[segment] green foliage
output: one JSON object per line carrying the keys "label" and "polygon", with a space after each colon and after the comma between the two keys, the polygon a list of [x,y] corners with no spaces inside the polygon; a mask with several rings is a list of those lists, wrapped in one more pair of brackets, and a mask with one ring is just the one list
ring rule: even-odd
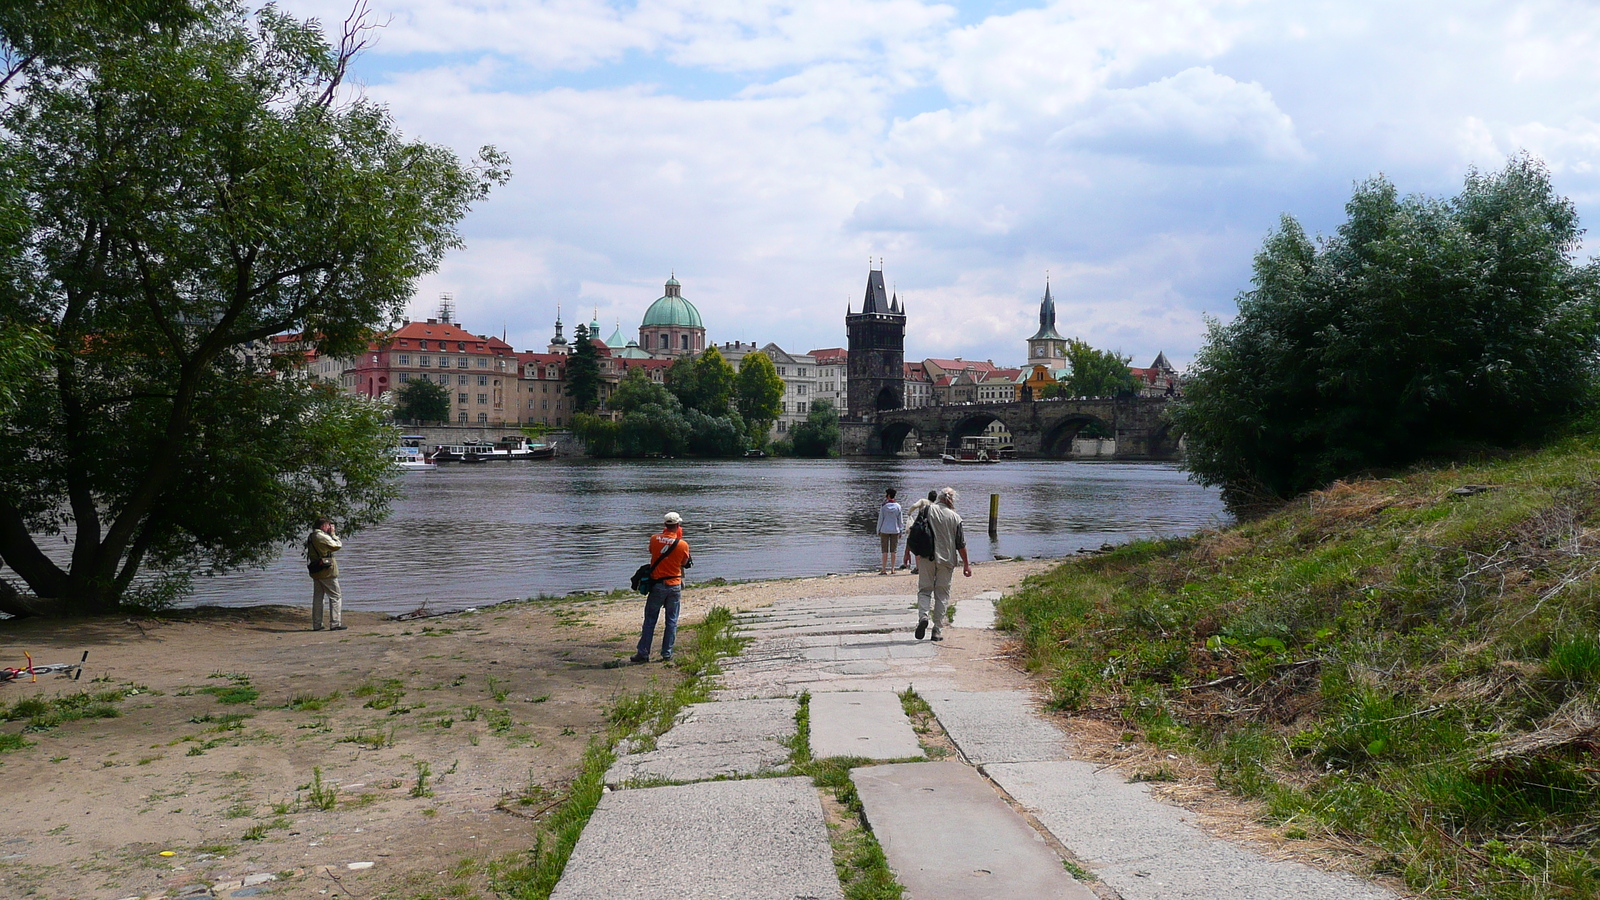
{"label": "green foliage", "polygon": [[[1360,840],[1375,869],[1401,876],[1412,890],[1432,896],[1517,899],[1594,895],[1600,888],[1587,836],[1600,829],[1600,780],[1590,750],[1596,709],[1600,709],[1600,579],[1591,529],[1600,526],[1600,437],[1584,436],[1504,461],[1335,486],[1264,518],[1188,540],[1137,542],[1034,578],[1000,604],[1001,625],[1018,632],[1030,668],[1050,687],[1054,706],[1120,715],[1126,729],[1172,752],[1187,752],[1212,765],[1219,785],[1262,801],[1272,822],[1292,822],[1297,835]],[[1493,487],[1464,497],[1451,492],[1465,483]]]}
{"label": "green foliage", "polygon": [[1046,386],[1044,393],[1047,400],[1051,395],[1075,398],[1098,397],[1113,397],[1133,394],[1138,391],[1138,381],[1127,368],[1131,358],[1111,351],[1097,350],[1079,339],[1068,339],[1067,344],[1068,373],[1063,377],[1058,393],[1051,394],[1051,386]]}
{"label": "green foliage", "polygon": [[1212,322],[1174,418],[1187,435],[1189,468],[1201,483],[1222,486],[1225,499],[1237,507],[1255,498],[1286,497],[1365,469],[1399,466],[1472,447],[1513,445],[1546,435],[1587,409],[1595,387],[1597,268],[1573,263],[1581,234],[1573,205],[1555,194],[1544,166],[1525,156],[1511,159],[1500,173],[1469,172],[1462,193],[1448,200],[1399,195],[1382,177],[1358,185],[1346,208],[1347,219],[1334,236],[1314,244],[1287,215],[1256,257],[1253,289],[1239,296],[1239,315],[1228,325]]}
{"label": "green foliage", "polygon": [[416,378],[407,381],[398,391],[394,414],[395,420],[417,422],[446,422],[450,413],[450,396],[447,388],[426,378]]}
{"label": "green foliage", "polygon": [[572,399],[572,408],[579,413],[592,413],[599,408],[601,384],[599,351],[593,344],[586,325],[579,323],[575,330],[572,352],[565,365],[566,392]]}
{"label": "green foliage", "polygon": [[732,408],[737,377],[733,369],[714,345],[695,357],[680,357],[670,366],[665,377],[666,385],[686,410],[698,410],[714,417],[726,416]]}
{"label": "green foliage", "polygon": [[[382,106],[337,92],[346,62],[315,27],[269,6],[256,13],[227,0],[197,7],[147,0],[135,4],[68,3],[18,27],[15,3],[0,14],[1,51],[14,60],[46,45],[0,111],[0,209],[0,335],[24,326],[42,329],[52,349],[39,390],[28,391],[0,438],[0,553],[40,601],[0,589],[0,608],[19,614],[66,609],[100,613],[118,606],[142,568],[177,576],[260,563],[300,536],[309,510],[340,518],[347,533],[384,513],[391,490],[382,451],[392,444],[385,409],[331,396],[328,388],[285,372],[297,359],[262,352],[268,337],[304,333],[327,356],[347,356],[402,313],[418,279],[461,243],[455,225],[506,173],[504,157],[487,147],[477,168],[464,166],[448,148],[403,140]],[[73,534],[71,563],[57,564],[39,550],[35,539]]]}
{"label": "green foliage", "polygon": [[747,424],[752,440],[758,445],[765,443],[768,432],[781,413],[784,385],[771,360],[765,353],[754,351],[742,358],[737,377],[736,397],[739,414]]}
{"label": "green foliage", "polygon": [[[610,408],[622,413],[622,419],[613,423],[594,417],[576,417],[574,428],[587,441],[591,455],[637,457],[656,455],[677,456],[688,454],[711,457],[736,455],[743,449],[743,428],[735,413],[713,415],[698,409],[686,408],[668,387],[654,382],[639,368],[628,373],[611,397]],[[673,365],[694,365],[686,357]]]}
{"label": "green foliage", "polygon": [[836,454],[840,440],[839,417],[831,402],[826,400],[817,400],[812,405],[806,422],[797,424],[790,432],[790,438],[795,456],[817,458],[827,458]]}

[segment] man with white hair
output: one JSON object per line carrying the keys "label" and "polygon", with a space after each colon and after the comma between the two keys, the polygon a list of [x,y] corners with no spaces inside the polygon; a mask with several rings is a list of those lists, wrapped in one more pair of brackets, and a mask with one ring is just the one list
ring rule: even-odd
{"label": "man with white hair", "polygon": [[965,542],[961,516],[954,511],[958,496],[956,489],[947,486],[939,490],[937,502],[929,505],[922,513],[931,524],[934,534],[934,554],[932,558],[917,557],[919,619],[915,634],[918,640],[923,639],[929,626],[931,606],[932,640],[943,640],[942,630],[951,589],[956,560],[959,555],[964,577],[971,577],[972,572]]}

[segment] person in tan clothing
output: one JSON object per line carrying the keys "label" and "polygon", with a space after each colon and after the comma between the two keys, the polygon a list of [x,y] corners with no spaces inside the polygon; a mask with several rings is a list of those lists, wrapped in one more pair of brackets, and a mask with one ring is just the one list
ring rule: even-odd
{"label": "person in tan clothing", "polygon": [[308,570],[313,581],[312,631],[323,630],[323,605],[326,598],[328,609],[329,630],[345,630],[342,620],[342,602],[338,564],[333,557],[335,552],[342,548],[342,543],[337,536],[335,524],[327,517],[319,517],[305,544],[308,561]]}

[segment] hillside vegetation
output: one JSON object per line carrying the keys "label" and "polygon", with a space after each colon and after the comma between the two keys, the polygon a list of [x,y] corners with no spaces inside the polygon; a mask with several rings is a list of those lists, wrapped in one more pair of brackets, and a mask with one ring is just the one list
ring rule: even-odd
{"label": "hillside vegetation", "polygon": [[1443,897],[1590,898],[1600,894],[1600,554],[1600,438],[1586,435],[1519,457],[1390,479],[1343,482],[1293,501],[1272,516],[1185,540],[1140,542],[1036,576],[1002,606],[1002,623],[1022,637],[1029,666],[1047,681],[1057,707],[1120,716],[1130,730],[1164,747],[1183,749],[1214,766],[1219,785],[1263,803],[1288,837],[1339,836],[1368,848],[1371,872],[1399,875],[1418,894]]}

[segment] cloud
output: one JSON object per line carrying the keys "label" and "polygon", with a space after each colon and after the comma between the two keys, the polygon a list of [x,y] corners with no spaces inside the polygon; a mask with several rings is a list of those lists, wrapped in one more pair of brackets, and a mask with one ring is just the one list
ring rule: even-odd
{"label": "cloud", "polygon": [[1091,108],[1051,138],[1062,144],[1109,154],[1124,154],[1155,163],[1171,165],[1236,165],[1265,162],[1304,161],[1310,157],[1295,135],[1293,121],[1275,105],[1270,94],[1260,84],[1238,82],[1207,67],[1192,67],[1172,76],[1135,88],[1106,91],[1091,104]]}
{"label": "cloud", "polygon": [[[901,0],[636,0],[374,0],[376,15],[395,17],[353,73],[411,135],[470,152],[492,142],[511,154],[515,177],[462,223],[468,246],[420,285],[413,312],[428,315],[440,290],[454,291],[465,324],[485,332],[505,327],[517,346],[543,346],[559,302],[569,324],[592,315],[629,333],[674,269],[716,340],[773,340],[793,349],[842,345],[845,299],[859,303],[867,256],[881,257],[910,309],[909,352],[1019,362],[1049,268],[1066,332],[1146,361],[1159,349],[1185,360],[1202,340],[1201,311],[1228,316],[1262,238],[1284,211],[1325,232],[1338,225],[1352,182],[1383,171],[1404,191],[1453,192],[1469,163],[1492,169],[1523,147],[1543,157],[1586,219],[1600,211],[1600,70],[1592,65],[1600,7],[1577,0],[1423,0],[1410,4],[1325,0],[1283,4],[1238,0],[1040,0],[1023,9]],[[348,10],[344,0],[285,0],[287,9],[338,24]]]}

